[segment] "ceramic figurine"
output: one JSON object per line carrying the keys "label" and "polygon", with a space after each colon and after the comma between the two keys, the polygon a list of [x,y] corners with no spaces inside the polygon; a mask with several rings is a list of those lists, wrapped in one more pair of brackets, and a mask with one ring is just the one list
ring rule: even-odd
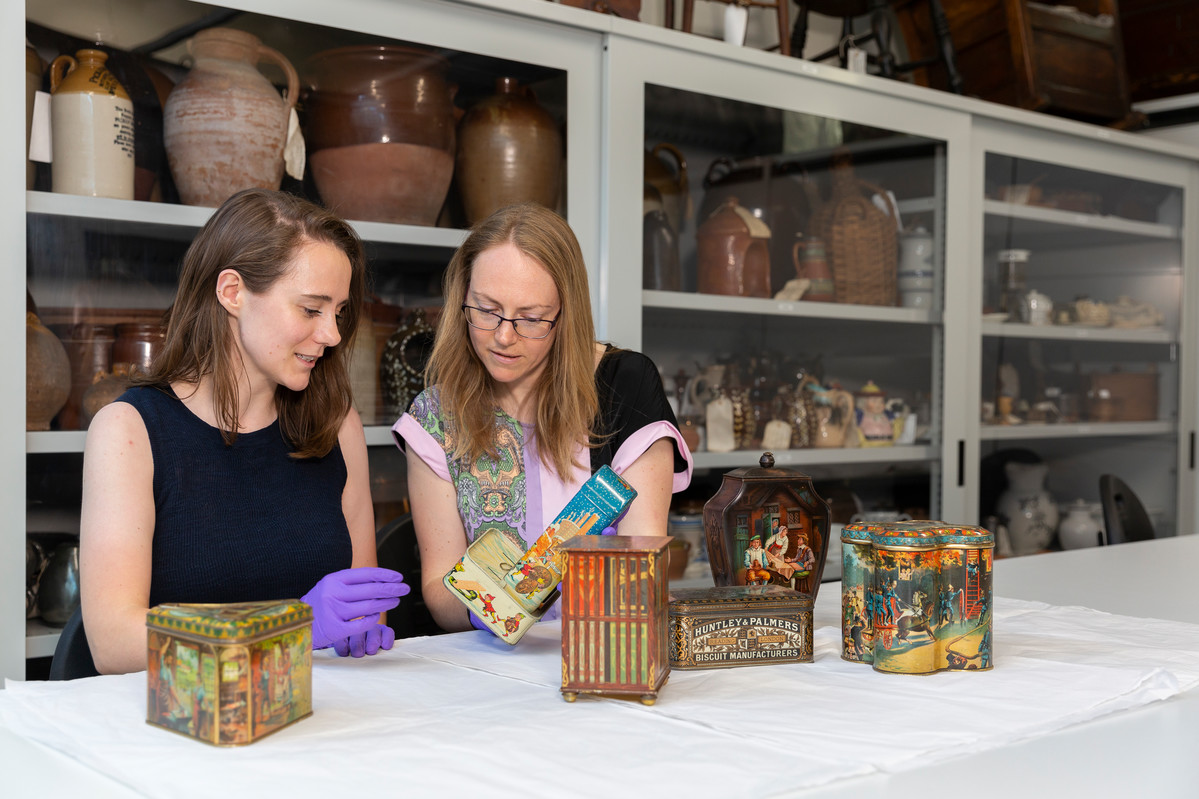
{"label": "ceramic figurine", "polygon": [[560,546],[567,563],[562,593],[562,694],[565,701],[574,702],[579,694],[638,696],[643,704],[652,705],[669,675],[668,633],[667,554],[670,536],[611,536],[577,536]]}
{"label": "ceramic figurine", "polygon": [[842,659],[873,664],[874,670],[893,673],[924,674],[945,670],[986,670],[992,668],[992,573],[994,537],[984,528],[953,525],[938,521],[876,522],[849,523],[842,530]]}
{"label": "ceramic figurine", "polygon": [[817,448],[837,448],[845,446],[849,443],[854,432],[855,418],[853,397],[846,391],[839,389],[828,389],[818,385],[808,387],[812,394],[813,409],[815,418],[813,444]]}
{"label": "ceramic figurine", "polygon": [[586,482],[531,547],[523,553],[512,539],[496,530],[488,530],[471,543],[463,557],[443,578],[444,585],[480,620],[487,624],[500,640],[514,646],[535,622],[541,618],[557,598],[564,567],[561,545],[577,535],[598,535],[621,515],[636,496],[636,491],[609,467],[603,466]]}
{"label": "ceramic figurine", "polygon": [[830,513],[827,503],[817,495],[808,476],[786,468],[776,468],[773,453],[767,452],[760,457],[759,466],[736,469],[724,475],[721,488],[705,505],[704,516],[709,556],[716,586],[745,585],[778,585],[794,589],[813,600],[818,590],[828,544]]}
{"label": "ceramic figurine", "polygon": [[888,410],[886,397],[879,387],[871,381],[866,384],[856,395],[855,421],[860,445],[866,447],[893,446],[896,435],[895,416]]}
{"label": "ceramic figurine", "polygon": [[312,608],[296,599],[273,602],[221,604],[163,604],[147,612],[147,722],[210,744],[239,745],[250,743],[312,714]]}

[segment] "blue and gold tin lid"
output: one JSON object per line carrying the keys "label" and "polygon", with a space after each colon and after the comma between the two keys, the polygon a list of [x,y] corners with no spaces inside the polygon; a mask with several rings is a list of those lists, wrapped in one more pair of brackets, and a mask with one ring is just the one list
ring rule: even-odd
{"label": "blue and gold tin lid", "polygon": [[994,535],[982,527],[950,524],[942,521],[914,520],[890,522],[858,522],[845,525],[841,532],[841,543],[868,544],[881,548],[917,550],[947,548],[985,549],[994,547]]}
{"label": "blue and gold tin lid", "polygon": [[313,615],[309,605],[298,600],[288,599],[262,602],[206,604],[195,603],[161,604],[147,611],[147,627],[207,639],[230,642],[251,640],[272,632],[285,630],[312,621]]}

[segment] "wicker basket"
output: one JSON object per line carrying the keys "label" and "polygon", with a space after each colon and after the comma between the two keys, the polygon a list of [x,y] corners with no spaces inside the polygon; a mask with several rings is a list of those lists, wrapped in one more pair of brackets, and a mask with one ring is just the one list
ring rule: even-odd
{"label": "wicker basket", "polygon": [[[832,169],[833,191],[831,200],[818,212],[815,227],[825,239],[829,264],[833,273],[836,301],[842,303],[895,306],[897,300],[898,212],[889,196],[883,189],[855,177],[848,157],[842,157],[835,162]],[[876,194],[884,199],[889,212],[881,211],[869,198]]]}

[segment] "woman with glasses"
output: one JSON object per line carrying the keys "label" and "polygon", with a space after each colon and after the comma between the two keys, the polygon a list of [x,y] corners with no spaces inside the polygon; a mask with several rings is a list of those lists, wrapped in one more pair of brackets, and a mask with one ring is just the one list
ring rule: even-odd
{"label": "woman with glasses", "polygon": [[691,459],[665,395],[657,369],[647,357],[595,341],[586,269],[576,237],[562,217],[534,203],[505,207],[477,225],[453,257],[444,277],[444,305],[426,372],[426,388],[392,428],[398,445],[406,449],[410,502],[420,550],[424,599],[438,624],[447,631],[470,629],[469,611],[443,587],[442,579],[479,534],[493,528],[510,537],[521,550],[528,549],[596,468],[608,464],[639,492],[620,524],[622,534],[665,535],[671,494],[690,483]]}

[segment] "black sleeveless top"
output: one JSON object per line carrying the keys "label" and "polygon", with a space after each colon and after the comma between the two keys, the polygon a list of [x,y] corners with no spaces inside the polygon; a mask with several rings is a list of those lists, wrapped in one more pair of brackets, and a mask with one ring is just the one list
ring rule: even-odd
{"label": "black sleeveless top", "polygon": [[341,503],[348,472],[339,446],[321,459],[295,460],[276,422],[261,430],[238,436],[233,446],[226,446],[220,431],[198,418],[169,390],[137,386],[118,398],[137,409],[147,427],[153,460],[153,490],[156,514],[152,548],[150,607],[165,602],[237,602],[300,598],[325,574],[352,566],[352,546]]}

